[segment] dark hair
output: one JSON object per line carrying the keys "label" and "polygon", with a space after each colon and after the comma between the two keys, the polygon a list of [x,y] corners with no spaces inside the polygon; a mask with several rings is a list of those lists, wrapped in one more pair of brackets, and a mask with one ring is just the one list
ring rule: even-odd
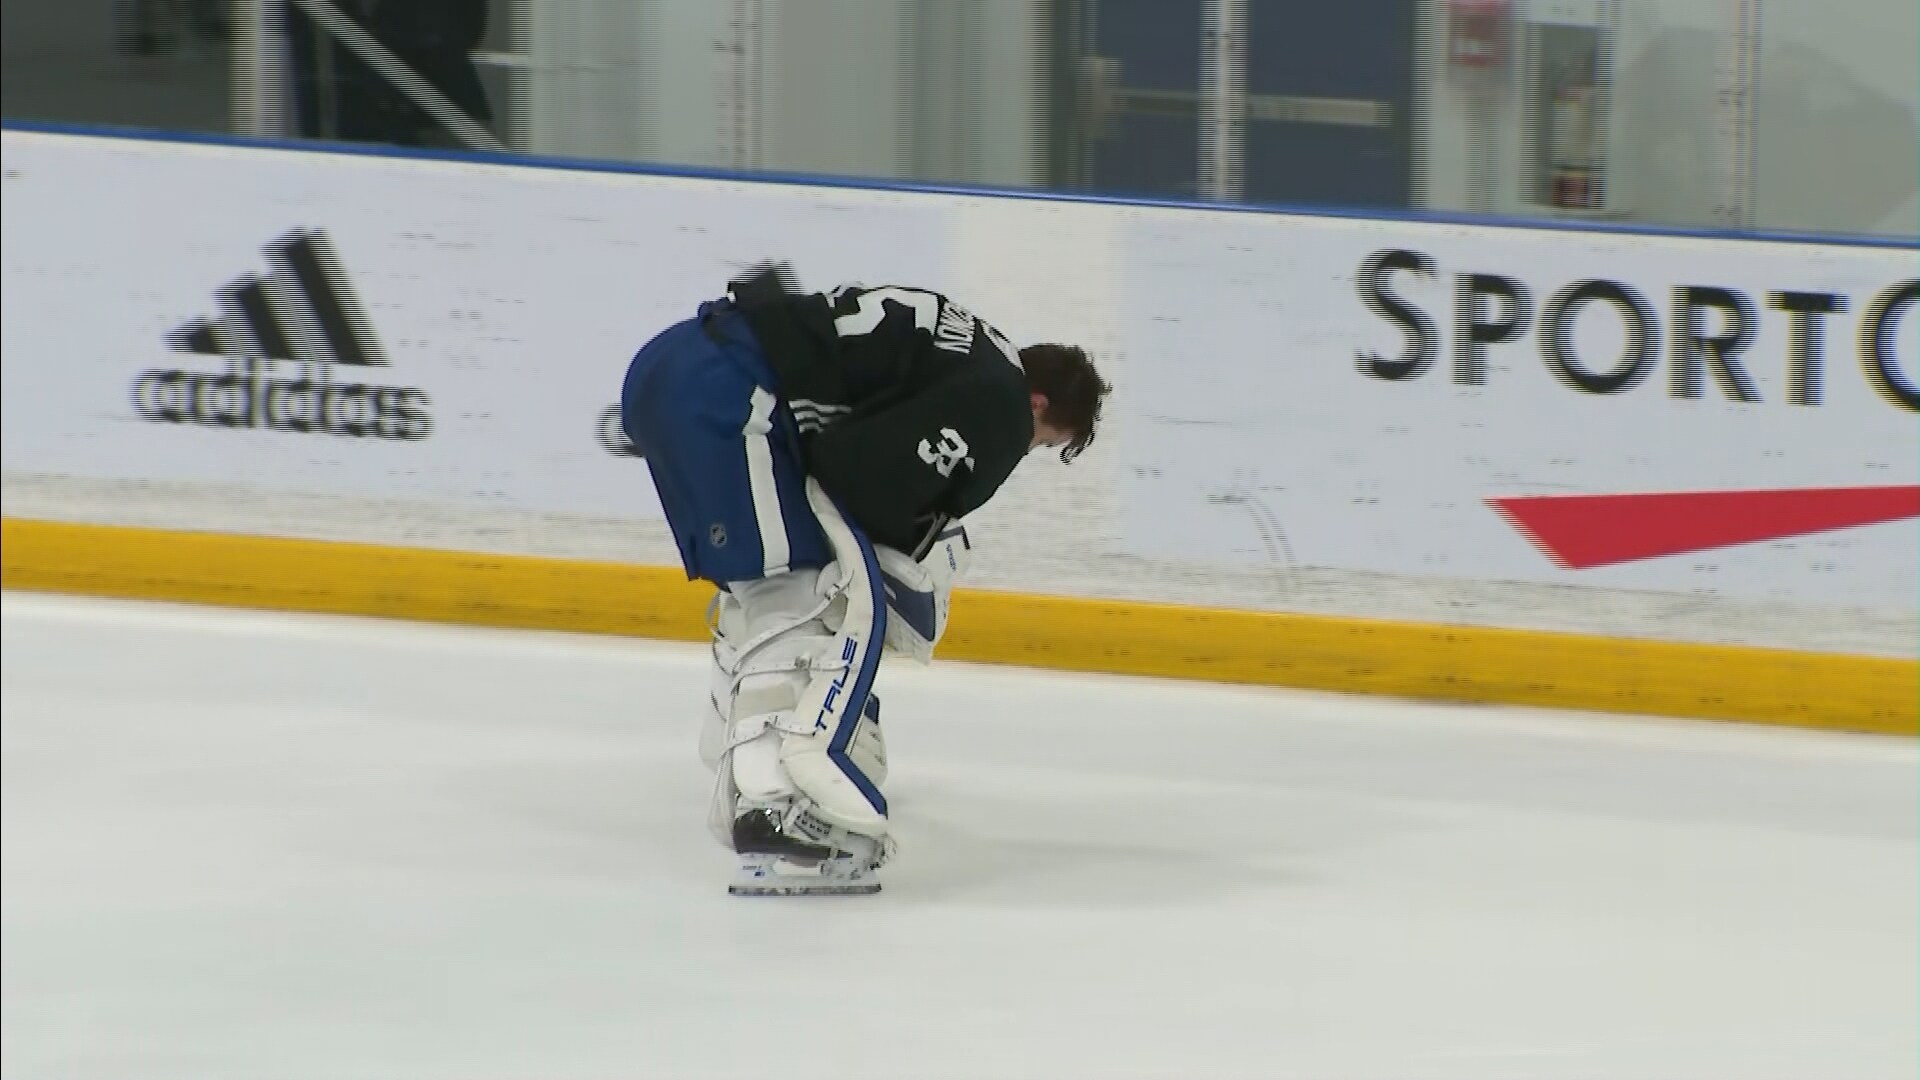
{"label": "dark hair", "polygon": [[1097,372],[1090,357],[1079,347],[1057,344],[1036,344],[1019,350],[1029,391],[1043,394],[1049,402],[1042,419],[1048,424],[1073,434],[1071,441],[1060,450],[1062,462],[1071,462],[1093,441],[1105,396],[1113,389]]}

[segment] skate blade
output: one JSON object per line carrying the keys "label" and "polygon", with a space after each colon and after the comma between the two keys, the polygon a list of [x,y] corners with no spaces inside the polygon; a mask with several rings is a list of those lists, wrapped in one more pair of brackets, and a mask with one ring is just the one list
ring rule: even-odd
{"label": "skate blade", "polygon": [[789,882],[767,881],[730,884],[728,889],[729,895],[744,897],[840,896],[877,894],[882,890],[878,881],[856,882]]}
{"label": "skate blade", "polygon": [[728,890],[730,895],[745,896],[869,895],[881,891],[881,884],[870,868],[855,868],[838,860],[816,864],[800,864],[775,856],[753,856],[744,860]]}

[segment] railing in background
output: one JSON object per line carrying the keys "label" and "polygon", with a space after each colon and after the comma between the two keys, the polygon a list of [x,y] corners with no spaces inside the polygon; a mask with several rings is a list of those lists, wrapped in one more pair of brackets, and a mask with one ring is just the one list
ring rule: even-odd
{"label": "railing in background", "polygon": [[1909,0],[1851,0],[1842,19],[1817,0],[1363,0],[1312,5],[1273,0],[233,0],[223,41],[207,32],[219,5],[171,0],[8,0],[5,43],[8,118],[474,148],[686,167],[1379,212],[1414,209],[1529,219],[1602,220],[1696,229],[1897,237],[1920,236],[1919,58],[1920,12]]}

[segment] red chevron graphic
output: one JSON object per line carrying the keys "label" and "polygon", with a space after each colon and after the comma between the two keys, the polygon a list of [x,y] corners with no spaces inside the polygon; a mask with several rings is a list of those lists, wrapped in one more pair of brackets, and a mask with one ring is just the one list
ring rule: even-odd
{"label": "red chevron graphic", "polygon": [[1485,502],[1562,567],[1582,569],[1920,517],[1920,486],[1869,487],[1489,498]]}

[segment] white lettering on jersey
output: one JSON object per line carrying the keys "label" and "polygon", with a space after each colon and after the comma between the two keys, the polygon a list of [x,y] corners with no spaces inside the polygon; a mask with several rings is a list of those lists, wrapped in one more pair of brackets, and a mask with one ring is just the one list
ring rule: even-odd
{"label": "white lettering on jersey", "polygon": [[[854,337],[873,332],[887,316],[885,302],[891,300],[912,310],[916,329],[933,331],[936,348],[962,355],[970,355],[978,332],[984,332],[989,340],[1009,363],[1019,366],[1018,348],[997,329],[977,320],[969,310],[949,300],[944,305],[937,294],[911,288],[885,287],[861,293],[855,300],[857,310],[835,318],[836,333],[841,337]],[[843,298],[857,286],[842,286],[829,293],[830,303],[837,308]]]}
{"label": "white lettering on jersey", "polygon": [[909,308],[913,312],[916,328],[933,331],[939,318],[940,299],[937,295],[919,290],[894,287],[886,287],[862,293],[857,299],[857,311],[835,318],[836,333],[841,337],[858,336],[872,332],[886,317],[885,301],[891,300]]}
{"label": "white lettering on jersey", "polygon": [[950,302],[945,305],[940,314],[935,335],[935,347],[965,356],[971,352],[975,338],[975,318],[970,312],[956,304]]}
{"label": "white lettering on jersey", "polygon": [[956,466],[964,460],[969,469],[974,468],[968,445],[958,432],[951,428],[941,428],[941,441],[936,447],[931,440],[923,440],[919,443],[918,452],[923,461],[933,466],[942,478],[950,477]]}

